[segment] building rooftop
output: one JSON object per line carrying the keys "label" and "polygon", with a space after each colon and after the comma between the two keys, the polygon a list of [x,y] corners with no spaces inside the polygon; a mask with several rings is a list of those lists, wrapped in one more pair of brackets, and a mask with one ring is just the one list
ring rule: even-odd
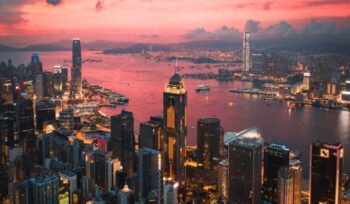
{"label": "building rooftop", "polygon": [[181,76],[177,73],[176,73],[170,78],[169,83],[169,84],[176,85],[180,85],[181,81],[182,81]]}
{"label": "building rooftop", "polygon": [[261,136],[260,130],[257,128],[253,127],[244,130],[238,133],[231,132],[225,133],[224,138],[224,142],[225,146],[228,146],[230,143],[235,142],[235,143],[249,147],[253,147],[257,145],[261,145],[265,142],[263,142],[263,138]]}

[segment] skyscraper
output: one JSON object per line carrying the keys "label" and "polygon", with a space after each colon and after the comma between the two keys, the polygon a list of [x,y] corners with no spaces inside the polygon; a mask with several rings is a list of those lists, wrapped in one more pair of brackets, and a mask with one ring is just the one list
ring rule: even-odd
{"label": "skyscraper", "polygon": [[151,200],[155,203],[161,203],[162,194],[161,196],[162,188],[162,183],[161,160],[161,154],[159,151],[146,147],[142,147],[139,151],[138,179],[138,186],[139,196],[142,203],[147,203],[147,200]]}
{"label": "skyscraper", "polygon": [[341,204],[342,172],[344,150],[342,144],[331,144],[319,142],[314,142],[310,147],[310,170],[309,183],[310,195],[309,204],[329,203],[336,204]]}
{"label": "skyscraper", "polygon": [[102,191],[105,192],[112,191],[112,190],[116,185],[116,179],[117,171],[119,171],[121,167],[120,163],[118,159],[112,159],[110,154],[107,153],[97,148],[96,148],[88,155],[86,165],[86,173],[87,177],[91,178],[94,180],[95,184],[101,187]]}
{"label": "skyscraper", "polygon": [[1,171],[0,178],[0,201],[1,201],[7,196],[8,192],[8,173],[7,169],[8,165],[8,156],[10,148],[11,148],[15,145],[16,141],[15,128],[15,123],[13,118],[5,116],[0,116],[0,173]]}
{"label": "skyscraper", "polygon": [[250,38],[251,34],[248,32],[244,32],[243,35],[243,72],[249,72],[250,70],[251,63],[250,46]]}
{"label": "skyscraper", "polygon": [[56,110],[56,106],[53,101],[49,100],[45,99],[47,100],[41,100],[36,102],[35,106],[36,124],[36,130],[43,131],[46,123],[50,121],[54,121],[56,119],[56,115],[55,110]]}
{"label": "skyscraper", "polygon": [[65,197],[64,198],[60,198],[60,202],[64,203],[61,201],[63,200],[67,203],[73,203],[73,194],[77,189],[77,175],[73,172],[64,170],[64,171],[59,172],[60,180],[60,195],[65,194],[61,197]]}
{"label": "skyscraper", "polygon": [[148,121],[140,124],[139,143],[139,148],[144,147],[146,147],[158,150],[162,150],[163,148],[163,136],[164,138],[163,129],[163,122],[162,118],[156,117],[150,117],[152,118]]}
{"label": "skyscraper", "polygon": [[277,204],[277,190],[278,176],[278,172],[281,167],[288,167],[289,165],[289,157],[290,149],[284,145],[277,144],[273,143],[266,145],[264,149],[264,162],[263,185],[263,192],[262,201],[267,203],[276,204]]}
{"label": "skyscraper", "polygon": [[46,77],[45,73],[41,72],[35,74],[35,83],[34,85],[36,98],[38,99],[42,99],[47,95],[46,84]]}
{"label": "skyscraper", "polygon": [[36,137],[34,133],[34,116],[33,105],[32,100],[22,97],[20,97],[16,104],[15,110],[16,120],[16,125],[20,143],[22,143],[24,148],[24,152],[34,160],[36,159],[37,144]]}
{"label": "skyscraper", "polygon": [[218,186],[220,194],[224,199],[225,200],[227,200],[228,196],[228,175],[229,163],[228,159],[225,159],[221,161],[218,166]]}
{"label": "skyscraper", "polygon": [[310,89],[310,80],[311,74],[309,72],[305,72],[303,75],[303,90],[305,91],[309,91]]}
{"label": "skyscraper", "polygon": [[255,128],[251,128],[243,131],[237,134],[236,138],[229,144],[228,156],[229,160],[229,179],[228,192],[229,196],[228,200],[233,203],[237,203],[252,204],[261,203],[261,179],[263,151],[264,140],[261,137],[260,131]]}
{"label": "skyscraper", "polygon": [[198,158],[198,162],[203,164],[205,169],[206,168],[212,168],[213,166],[213,161],[215,158],[218,162],[221,156],[220,152],[220,149],[224,147],[223,141],[224,140],[220,138],[224,136],[221,132],[220,120],[216,118],[202,118],[197,120],[197,146]]}
{"label": "skyscraper", "polygon": [[300,204],[301,202],[301,198],[302,176],[302,169],[301,164],[299,160],[290,160],[289,162],[289,166],[281,167],[278,172],[278,190],[277,195],[278,193],[278,199],[277,203],[290,204]]}
{"label": "skyscraper", "polygon": [[165,180],[163,184],[163,187],[164,199],[163,203],[170,204],[177,204],[178,202],[178,197],[177,199],[178,193],[178,191],[179,183],[171,180]]}
{"label": "skyscraper", "polygon": [[118,197],[118,203],[121,204],[134,204],[136,200],[135,199],[134,193],[133,191],[129,189],[127,185],[125,185],[123,189],[122,188],[120,192],[119,190]]}
{"label": "skyscraper", "polygon": [[59,181],[58,177],[47,177],[43,178],[33,178],[29,180],[30,184],[30,197],[32,198],[30,203],[43,204],[58,204],[59,202],[58,197],[59,199],[58,192],[59,185]]}
{"label": "skyscraper", "polygon": [[80,39],[75,38],[74,40],[73,38],[72,51],[72,59],[71,78],[71,98],[77,99],[81,99],[82,95],[82,63],[81,48]]}
{"label": "skyscraper", "polygon": [[164,124],[165,128],[164,151],[164,159],[165,163],[164,168],[164,176],[171,178],[177,181],[182,185],[185,181],[185,168],[184,164],[186,155],[186,148],[187,126],[187,92],[184,86],[184,84],[179,74],[175,73],[170,79],[164,91],[163,98],[163,102]]}
{"label": "skyscraper", "polygon": [[134,173],[135,167],[134,169],[135,153],[135,147],[134,124],[134,120],[133,113],[128,111],[122,110],[121,114],[112,116],[111,119],[111,140],[109,150],[113,152],[113,156],[117,157],[121,162],[123,168],[129,177]]}

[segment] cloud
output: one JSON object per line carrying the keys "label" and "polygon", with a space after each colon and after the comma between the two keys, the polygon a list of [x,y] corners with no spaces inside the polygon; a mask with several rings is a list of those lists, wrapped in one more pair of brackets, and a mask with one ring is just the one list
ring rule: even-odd
{"label": "cloud", "polygon": [[159,38],[159,35],[155,34],[151,34],[147,35],[148,34],[143,34],[139,36],[142,38]]}
{"label": "cloud", "polygon": [[323,6],[340,5],[346,5],[350,4],[350,1],[348,0],[307,0],[309,1],[304,1],[304,5],[307,6]]}
{"label": "cloud", "polygon": [[259,27],[260,23],[259,21],[249,20],[246,23],[245,27],[245,31],[248,32],[254,33],[258,31],[260,29]]}
{"label": "cloud", "polygon": [[99,0],[96,2],[95,9],[98,13],[99,12],[102,11],[104,2],[104,0]]}
{"label": "cloud", "polygon": [[27,22],[22,16],[23,13],[20,11],[11,11],[9,12],[0,12],[0,25],[3,24],[1,25],[9,26],[18,24]]}
{"label": "cloud", "polygon": [[276,38],[285,37],[293,34],[294,32],[295,34],[295,29],[290,24],[285,21],[281,21],[281,22],[269,26],[265,29],[260,29],[260,30],[256,32],[256,36],[260,38]]}
{"label": "cloud", "polygon": [[263,10],[267,11],[270,10],[271,10],[271,5],[274,3],[272,2],[267,2],[263,4]]}
{"label": "cloud", "polygon": [[26,21],[23,17],[23,13],[24,14],[21,9],[21,7],[25,4],[31,3],[35,0],[18,0],[4,1],[0,0],[0,26],[11,26],[23,23],[27,22]]}
{"label": "cloud", "polygon": [[187,31],[184,35],[180,36],[183,38],[193,40],[228,40],[237,39],[241,37],[242,36],[241,32],[237,29],[233,27],[228,27],[224,25],[220,28],[212,32],[210,32],[203,28],[196,28],[192,30]]}
{"label": "cloud", "polygon": [[112,7],[118,5],[123,2],[125,1],[123,0],[97,0],[95,6],[95,10],[96,12],[100,12],[110,7]]}
{"label": "cloud", "polygon": [[[302,51],[328,52],[343,53],[350,53],[350,24],[344,24],[340,25],[335,22],[324,22],[313,20],[308,21],[305,25],[300,28],[296,28],[287,22],[286,21],[282,21],[264,28],[260,27],[259,21],[249,20],[246,22],[245,31],[252,31],[252,44],[254,48],[283,50]],[[194,41],[199,40],[222,40],[236,42],[238,46],[242,40],[242,33],[235,28],[224,26],[221,28],[212,32],[208,31],[204,28],[197,28],[186,32],[182,37],[186,39]]]}
{"label": "cloud", "polygon": [[54,5],[54,6],[58,5],[62,3],[62,0],[46,0],[47,4]]}

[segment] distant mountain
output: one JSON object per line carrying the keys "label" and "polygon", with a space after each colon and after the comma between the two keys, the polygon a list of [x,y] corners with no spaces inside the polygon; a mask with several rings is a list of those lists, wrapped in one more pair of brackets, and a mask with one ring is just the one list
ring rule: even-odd
{"label": "distant mountain", "polygon": [[18,48],[8,46],[4,45],[0,45],[0,52],[16,51],[18,51]]}
{"label": "distant mountain", "polygon": [[146,51],[150,49],[150,45],[151,46],[152,51],[169,51],[172,49],[171,47],[167,45],[155,44],[144,44],[138,43],[140,44],[135,44],[128,47],[122,48],[118,48],[108,49],[103,51],[104,54],[132,54],[141,53],[142,51]]}
{"label": "distant mountain", "polygon": [[27,46],[23,48],[20,49],[20,51],[65,51],[70,50],[69,48],[62,46],[55,45],[51,44],[44,44],[40,45],[35,45]]}
{"label": "distant mountain", "polygon": [[[139,53],[143,50],[148,50],[150,45],[152,45],[152,50],[155,51],[183,50],[204,49],[213,49],[239,51],[242,47],[242,41],[238,40],[234,41],[222,40],[200,40],[168,44],[124,42],[101,40],[95,40],[97,41],[87,42],[82,41],[82,50],[95,50],[102,51],[106,54],[114,54]],[[312,36],[314,37],[300,38],[302,37],[289,37],[287,38],[283,37],[271,39],[252,39],[252,49],[256,50],[272,52],[286,51],[307,52],[333,53],[346,54],[350,54],[350,40],[331,38],[326,40]],[[56,42],[41,44],[37,44],[19,48],[6,45],[0,45],[0,52],[13,51],[67,51],[71,50],[72,44],[72,40],[68,39],[64,39]]]}
{"label": "distant mountain", "polygon": [[203,41],[191,41],[174,44],[173,43],[173,47],[179,49],[183,48],[184,49],[211,49],[228,50],[232,50],[238,48],[239,48],[242,46],[242,42],[234,41],[221,40],[211,41],[201,40]]}
{"label": "distant mountain", "polygon": [[92,42],[84,43],[82,44],[82,48],[88,50],[105,50],[117,48],[126,48],[136,44],[137,43],[129,42],[119,42],[103,40],[97,40]]}

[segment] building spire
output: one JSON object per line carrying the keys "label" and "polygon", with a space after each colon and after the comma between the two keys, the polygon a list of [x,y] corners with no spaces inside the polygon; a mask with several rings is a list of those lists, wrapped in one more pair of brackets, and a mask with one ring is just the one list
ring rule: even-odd
{"label": "building spire", "polygon": [[176,56],[175,65],[175,75],[177,73],[178,67],[178,60]]}

